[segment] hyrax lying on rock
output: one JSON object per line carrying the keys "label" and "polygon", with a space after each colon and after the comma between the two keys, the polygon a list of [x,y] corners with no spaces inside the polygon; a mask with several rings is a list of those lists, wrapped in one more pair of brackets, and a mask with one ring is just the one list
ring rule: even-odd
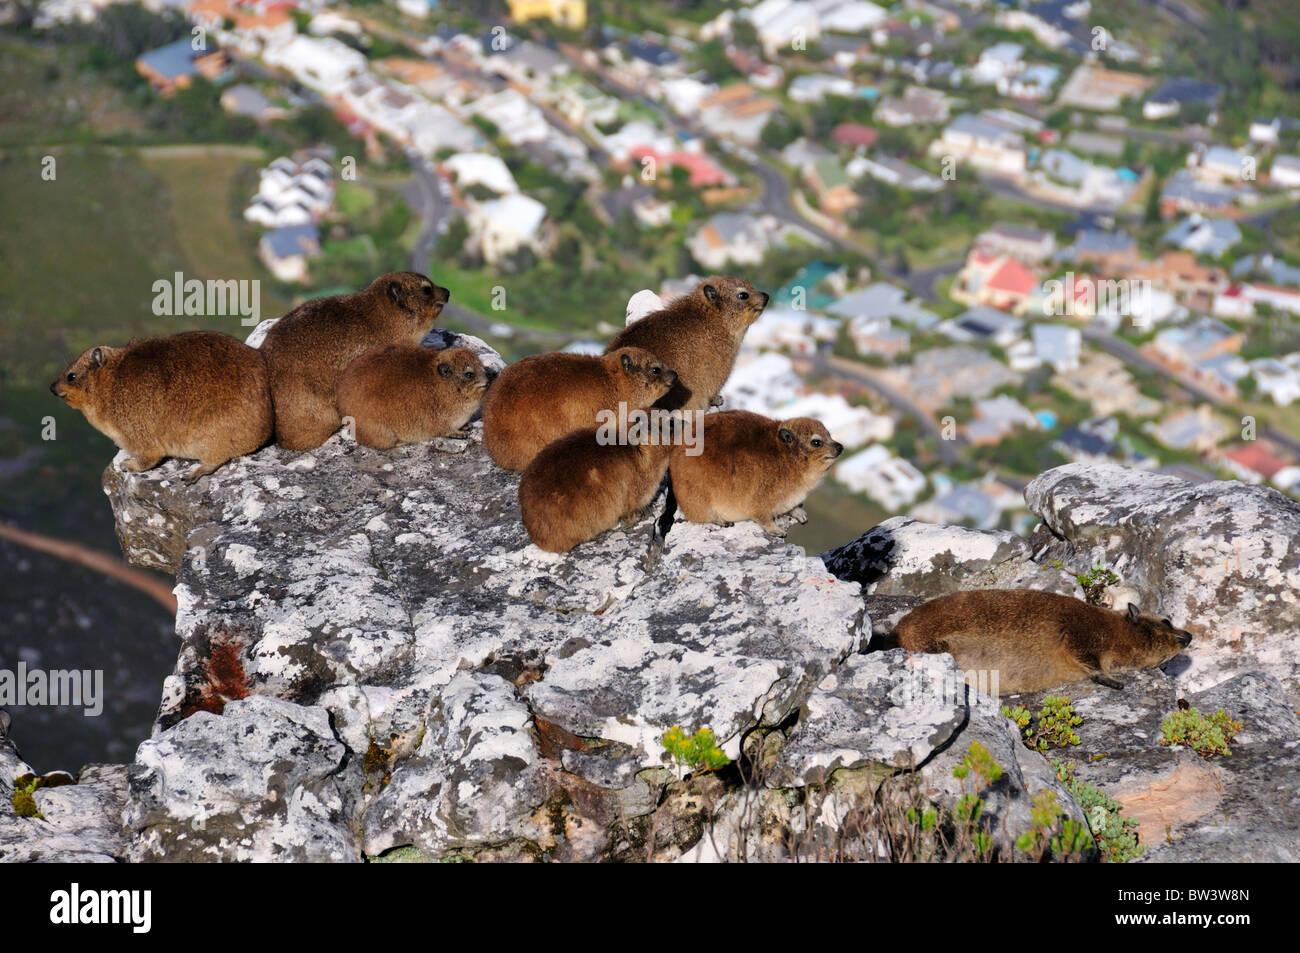
{"label": "hyrax lying on rock", "polygon": [[1168,619],[1160,619],[1130,604],[1124,613],[1094,606],[1067,596],[1033,589],[961,591],[930,601],[903,617],[897,624],[895,636],[902,648],[925,653],[951,653],[961,669],[998,673],[998,694],[1017,694],[1089,679],[1116,689],[1124,686],[1112,674],[1161,665],[1179,654],[1193,640],[1190,633],[1174,628]]}
{"label": "hyrax lying on rock", "polygon": [[655,406],[665,409],[704,410],[718,396],[733,367],[746,329],[761,315],[769,300],[768,294],[756,290],[747,282],[733,277],[711,277],[699,283],[692,292],[674,300],[662,309],[635,321],[619,332],[607,348],[606,353],[628,346],[647,349],[677,372],[677,384]]}
{"label": "hyrax lying on rock", "polygon": [[767,532],[780,533],[773,519],[800,506],[844,449],[819,421],[807,417],[781,421],[745,411],[727,411],[704,416],[699,455],[691,455],[691,447],[675,446],[670,459],[671,482],[677,503],[686,520],[703,523],[730,523],[743,520],[756,520]]}
{"label": "hyrax lying on rock", "polygon": [[621,403],[630,411],[649,408],[675,385],[678,376],[652,353],[639,347],[624,347],[599,356],[557,353],[526,357],[506,368],[494,381],[483,403],[484,447],[498,465],[516,471],[525,469],[542,448],[570,432],[599,425],[597,414],[603,411],[617,412]]}
{"label": "hyrax lying on rock", "polygon": [[130,455],[125,467],[136,472],[151,469],[167,456],[200,461],[185,479],[192,481],[215,470],[231,458],[258,450],[272,438],[273,416],[266,365],[260,352],[225,334],[200,331],[131,342],[123,347],[100,346],[86,350],[51,384],[51,391],[73,408],[81,410],[89,422]]}
{"label": "hyrax lying on rock", "polygon": [[275,412],[276,442],[290,450],[309,450],[322,444],[338,429],[342,420],[335,403],[339,375],[350,362],[369,349],[392,343],[418,344],[430,330],[449,297],[448,291],[435,285],[428,277],[411,272],[392,272],[376,278],[366,289],[352,294],[313,299],[293,309],[270,328],[261,347],[267,359]]}
{"label": "hyrax lying on rock", "polygon": [[518,494],[523,523],[533,543],[543,550],[563,553],[613,527],[639,519],[662,483],[671,449],[670,444],[601,443],[601,428],[589,428],[571,433],[546,446],[529,465],[521,477]]}
{"label": "hyrax lying on rock", "polygon": [[410,344],[397,344],[369,350],[348,364],[339,379],[336,402],[341,416],[353,420],[357,442],[378,449],[389,449],[400,444],[416,443],[454,434],[467,424],[479,407],[488,382],[485,369],[477,355],[462,347],[438,350]]}

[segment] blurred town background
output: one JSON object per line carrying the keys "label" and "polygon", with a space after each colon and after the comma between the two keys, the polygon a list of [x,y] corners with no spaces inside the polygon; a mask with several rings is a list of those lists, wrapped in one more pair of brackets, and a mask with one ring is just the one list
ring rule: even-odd
{"label": "blurred town background", "polygon": [[[773,295],[725,392],[727,404],[779,417],[818,416],[847,448],[790,538],[815,553],[903,512],[933,522],[1027,530],[1021,489],[1031,476],[1065,461],[1110,461],[1200,480],[1239,479],[1300,492],[1300,10],[1288,1],[767,0],[751,5],[721,0],[145,0],[0,0],[0,526],[115,555],[112,520],[98,483],[114,447],[46,391],[63,364],[86,347],[205,326],[243,336],[240,314],[157,314],[157,280],[260,281],[260,315],[274,317],[304,298],[356,289],[387,269],[426,271],[454,294],[441,324],[483,336],[507,357],[563,348],[595,352],[622,323],[627,297],[645,287],[669,298],[710,272],[738,273]],[[130,758],[120,746],[143,735],[176,652],[169,613],[147,590],[1,537],[0,664],[106,669],[108,714],[100,720],[50,714],[46,744],[68,762]]]}

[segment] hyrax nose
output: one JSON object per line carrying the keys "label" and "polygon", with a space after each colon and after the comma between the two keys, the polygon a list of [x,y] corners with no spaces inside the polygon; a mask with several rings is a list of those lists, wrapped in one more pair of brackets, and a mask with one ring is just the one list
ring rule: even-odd
{"label": "hyrax nose", "polygon": [[664,380],[666,385],[671,388],[676,384],[678,377],[677,373],[673,370],[667,370],[664,376]]}
{"label": "hyrax nose", "polygon": [[834,442],[833,446],[835,453],[836,458],[843,453],[844,448],[842,444],[838,442]]}
{"label": "hyrax nose", "polygon": [[1185,648],[1191,644],[1193,640],[1191,635],[1185,632],[1179,634],[1176,640],[1181,646]]}

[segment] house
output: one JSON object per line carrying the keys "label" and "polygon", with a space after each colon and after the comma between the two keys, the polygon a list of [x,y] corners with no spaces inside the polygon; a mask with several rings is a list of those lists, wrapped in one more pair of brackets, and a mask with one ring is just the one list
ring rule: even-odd
{"label": "house", "polygon": [[463,192],[473,186],[481,186],[499,195],[505,195],[519,191],[515,178],[503,160],[494,155],[483,153],[459,153],[444,160],[443,167],[450,173],[459,189]]}
{"label": "house", "polygon": [[488,70],[510,81],[526,92],[533,94],[540,90],[549,88],[552,83],[569,73],[571,67],[568,61],[558,53],[540,44],[525,40],[511,44],[504,50],[495,50],[486,63]]}
{"label": "house", "polygon": [[1154,260],[1143,262],[1128,273],[1128,279],[1149,281],[1156,288],[1167,290],[1181,300],[1201,310],[1208,310],[1215,295],[1228,286],[1227,274],[1221,269],[1200,264],[1192,253],[1184,251],[1167,251]]}
{"label": "house", "polygon": [[1293,314],[1300,314],[1300,289],[1282,287],[1260,282],[1251,282],[1242,286],[1243,294],[1250,300],[1257,310],[1260,304],[1264,304],[1275,310],[1287,311]]}
{"label": "house", "polygon": [[1270,119],[1256,119],[1252,121],[1248,133],[1250,140],[1255,143],[1266,146],[1274,146],[1278,144],[1282,124],[1278,118]]}
{"label": "house", "polygon": [[863,493],[880,504],[888,511],[895,512],[912,503],[925,491],[927,484],[925,476],[909,461],[892,455],[884,445],[877,443],[835,465],[833,473],[836,480],[854,492]]}
{"label": "house", "polygon": [[1113,441],[1078,427],[1069,427],[1051,444],[1052,448],[1072,462],[1096,465],[1114,463],[1119,457],[1121,450]]}
{"label": "house", "polygon": [[1185,107],[1202,106],[1213,109],[1222,95],[1222,88],[1215,84],[1187,77],[1173,77],[1165,80],[1149,95],[1143,105],[1143,117],[1150,120],[1158,120],[1175,116]]}
{"label": "house", "polygon": [[826,310],[831,314],[849,323],[850,331],[855,324],[867,324],[883,320],[896,319],[921,330],[929,329],[939,322],[937,315],[916,303],[907,301],[908,292],[885,282],[877,282],[864,289],[849,293],[833,303]]}
{"label": "house", "polygon": [[1288,155],[1279,155],[1274,158],[1270,171],[1270,180],[1272,184],[1286,188],[1295,188],[1300,187],[1300,156]]}
{"label": "house", "polygon": [[615,224],[625,215],[629,215],[640,224],[647,227],[657,227],[668,224],[671,219],[672,204],[658,199],[654,190],[644,185],[628,181],[622,188],[605,192],[599,199],[594,208],[608,224]]}
{"label": "house", "polygon": [[722,390],[725,408],[743,410],[766,415],[772,414],[776,409],[793,401],[803,388],[803,381],[794,370],[791,358],[783,354],[770,351],[759,352],[746,347],[739,357]]}
{"label": "house", "polygon": [[552,139],[555,135],[543,112],[518,90],[507,88],[479,98],[470,107],[471,112],[483,117],[496,126],[502,136],[513,145],[521,146],[528,142],[545,141]]}
{"label": "house", "polygon": [[320,254],[320,241],[318,229],[312,223],[278,228],[264,234],[258,245],[259,257],[268,269],[278,280],[286,282],[305,283],[308,278],[308,262]]}
{"label": "house", "polygon": [[256,88],[247,84],[237,84],[226,89],[221,94],[220,101],[223,109],[232,115],[246,116],[260,122],[286,118],[289,114],[289,110],[275,105]]}
{"label": "house", "polygon": [[1009,314],[991,307],[977,306],[952,319],[939,324],[937,329],[953,340],[962,343],[975,343],[1006,348],[1019,338],[1023,328],[1023,322]]}
{"label": "house", "polygon": [[986,255],[1006,255],[1028,264],[1038,264],[1051,257],[1055,248],[1055,236],[1049,231],[1028,226],[1000,222],[975,237],[974,244]]}
{"label": "house", "polygon": [[971,80],[978,85],[994,85],[1007,78],[1018,74],[1026,67],[1023,59],[1024,47],[1020,44],[1012,42],[999,42],[982,51],[978,60],[971,72]]}
{"label": "house", "polygon": [[1033,342],[1036,357],[1041,364],[1049,366],[1058,374],[1077,369],[1080,363],[1082,336],[1078,328],[1063,325],[1049,324],[1034,324],[1031,329],[1031,338]]}
{"label": "house", "polygon": [[586,0],[507,0],[511,18],[518,24],[534,19],[547,19],[559,26],[576,31],[585,29],[587,15]]}
{"label": "house", "polygon": [[1255,314],[1255,307],[1253,302],[1244,292],[1243,287],[1234,284],[1218,293],[1214,298],[1211,311],[1214,317],[1241,320],[1252,318]]}
{"label": "house", "polygon": [[879,131],[871,127],[855,123],[841,123],[835,127],[832,133],[832,139],[838,147],[850,149],[863,150],[871,148],[879,137]]}
{"label": "house", "polygon": [[1198,362],[1192,369],[1193,376],[1219,393],[1225,399],[1235,399],[1238,395],[1241,381],[1250,374],[1249,365],[1236,354],[1220,354]]}
{"label": "house", "polygon": [[1034,64],[1027,67],[1019,73],[1000,77],[996,82],[997,89],[1000,94],[1016,99],[1030,101],[1039,101],[1048,97],[1060,74],[1059,67],[1045,64]]}
{"label": "house", "polygon": [[1219,462],[1241,480],[1254,484],[1272,482],[1284,471],[1294,467],[1294,463],[1283,456],[1276,444],[1262,439],[1237,444],[1221,452],[1218,458]]}
{"label": "house", "polygon": [[1291,366],[1274,358],[1261,358],[1250,362],[1249,367],[1255,379],[1260,394],[1273,400],[1277,405],[1284,406],[1300,399],[1300,366]]}
{"label": "house", "polygon": [[774,307],[769,305],[759,317],[750,325],[745,337],[745,345],[756,348],[786,348],[794,353],[806,355],[816,352],[819,342],[833,342],[838,335],[839,323],[833,319],[817,316],[806,310]]}
{"label": "house", "polygon": [[1111,160],[1118,161],[1123,157],[1125,149],[1125,140],[1119,137],[1075,129],[1071,131],[1064,142],[1066,146],[1079,152],[1101,156]]}
{"label": "house", "polygon": [[867,175],[891,185],[911,191],[926,191],[933,192],[941,190],[944,186],[943,179],[896,159],[877,154],[873,157],[858,156],[846,163],[846,170],[851,176]]}
{"label": "house", "polygon": [[875,355],[893,358],[909,351],[911,347],[911,337],[909,333],[899,328],[894,327],[892,321],[886,317],[877,319],[857,319],[848,326],[847,332],[857,352],[862,356]]}
{"label": "house", "polygon": [[1205,181],[1197,177],[1191,169],[1180,169],[1167,179],[1160,196],[1160,211],[1163,216],[1169,217],[1179,211],[1206,214],[1221,214],[1231,211],[1238,201],[1252,194],[1251,190],[1243,184],[1230,185]]}
{"label": "house", "polygon": [[877,122],[896,127],[939,124],[947,121],[950,113],[950,102],[948,97],[939,91],[916,85],[909,85],[901,97],[887,96],[880,99],[873,116]]}
{"label": "house", "polygon": [[968,255],[965,265],[958,273],[948,295],[954,300],[969,305],[981,305],[1013,312],[1024,311],[1038,293],[1040,283],[1037,275],[1016,259],[1006,255],[986,254],[975,246]]}
{"label": "house", "polygon": [[833,216],[842,217],[860,204],[860,198],[854,190],[850,178],[837,158],[825,156],[803,170],[804,181],[814,190],[820,210]]}
{"label": "house", "polygon": [[816,43],[821,36],[821,23],[819,14],[813,3],[799,0],[763,0],[749,11],[751,21],[757,33],[760,44],[768,58],[775,58],[778,52],[801,48],[794,45],[801,40],[801,46]]}
{"label": "house", "polygon": [[1158,356],[1177,369],[1193,370],[1203,362],[1222,355],[1239,353],[1244,341],[1244,335],[1210,318],[1202,318],[1192,324],[1161,330],[1148,347]]}
{"label": "house", "polygon": [[1228,434],[1227,428],[1213,416],[1211,406],[1206,403],[1195,408],[1187,407],[1178,409],[1157,424],[1148,424],[1144,428],[1163,445],[1178,450],[1191,450],[1201,454],[1210,453]]}
{"label": "house", "polygon": [[971,445],[979,446],[999,443],[1014,432],[1018,426],[1033,430],[1041,429],[1042,423],[1036,415],[1013,397],[1006,395],[994,397],[974,402],[974,419],[964,426],[966,436]]}
{"label": "house", "polygon": [[1122,272],[1136,265],[1140,258],[1136,239],[1124,232],[1110,232],[1099,229],[1085,228],[1076,233],[1071,245],[1062,249],[1057,256],[1058,260],[1092,266],[1103,275],[1110,275]]}
{"label": "house", "polygon": [[941,493],[913,508],[909,515],[920,521],[942,525],[964,525],[983,530],[993,529],[997,526],[1003,511],[999,500],[989,493],[984,486],[978,483],[966,483]]}
{"label": "house", "polygon": [[212,81],[224,73],[227,67],[227,59],[221,48],[200,44],[199,50],[194,48],[195,38],[186,37],[141,55],[135,62],[137,72],[147,80],[153,88],[165,96],[170,96],[177,90],[189,86],[196,76]]}
{"label": "house", "polygon": [[1227,219],[1210,219],[1194,213],[1166,232],[1162,238],[1163,243],[1172,244],[1195,255],[1216,258],[1222,257],[1229,249],[1242,240],[1242,234],[1235,222]]}
{"label": "house", "polygon": [[1150,77],[1139,74],[1113,70],[1084,61],[1074,71],[1061,90],[1055,103],[1059,107],[1071,106],[1101,112],[1115,112],[1121,108],[1124,100],[1142,94],[1155,81]]}
{"label": "house", "polygon": [[1082,351],[1078,367],[1060,372],[1052,380],[1074,398],[1087,402],[1098,414],[1113,414],[1121,411],[1134,416],[1150,416],[1160,411],[1159,403],[1141,393],[1122,360],[1104,352],[1094,351]]}
{"label": "house", "polygon": [[268,48],[263,55],[268,64],[288,70],[302,84],[328,96],[338,95],[351,80],[368,72],[366,56],[333,37],[314,38],[297,34],[294,39],[280,47]]}
{"label": "house", "polygon": [[821,30],[829,33],[850,34],[863,34],[885,22],[889,15],[885,9],[866,0],[814,0],[814,4],[820,15]]}
{"label": "house", "polygon": [[1283,262],[1270,253],[1265,253],[1258,255],[1246,255],[1233,264],[1231,271],[1234,278],[1247,279],[1254,278],[1285,286],[1300,286],[1300,269]]}
{"label": "house", "polygon": [[1003,174],[1018,175],[1026,169],[1027,157],[1022,137],[1000,124],[972,114],[962,114],[945,127],[940,138],[930,144],[929,155],[940,157],[950,156],[983,169]]}
{"label": "house", "polygon": [[978,348],[962,346],[943,348],[931,348],[916,355],[907,371],[909,389],[914,398],[924,406],[935,408],[944,406],[954,398],[967,397],[973,399],[985,398],[1002,387],[1019,385],[1021,378],[1005,365]]}
{"label": "house", "polygon": [[763,129],[774,112],[779,111],[780,105],[776,99],[761,94],[745,83],[737,83],[721,88],[715,93],[704,98],[699,105],[699,121],[716,134],[729,136],[744,145],[753,146],[758,144]]}
{"label": "house", "polygon": [[1187,157],[1186,165],[1199,179],[1213,183],[1222,182],[1237,182],[1254,178],[1255,158],[1242,150],[1238,150],[1219,145],[1212,145],[1204,149],[1193,149]]}
{"label": "house", "polygon": [[994,18],[997,25],[1011,31],[1029,31],[1042,44],[1052,49],[1067,49],[1075,53],[1083,53],[1084,47],[1073,33],[1078,32],[1080,18],[1087,15],[1090,7],[1089,0],[1042,0],[1018,8],[1008,9],[999,9]]}
{"label": "house", "polygon": [[720,272],[729,264],[760,264],[767,252],[782,237],[783,229],[773,216],[726,212],[712,216],[687,240],[687,247],[694,259],[707,269]]}
{"label": "house", "polygon": [[892,418],[886,415],[879,415],[864,407],[850,405],[843,395],[811,392],[788,403],[771,408],[782,419],[808,417],[820,421],[826,428],[833,439],[848,448],[854,448],[870,442],[887,440],[893,436],[895,428]]}
{"label": "house", "polygon": [[829,74],[804,74],[791,81],[787,89],[787,94],[792,101],[805,104],[818,103],[830,96],[847,98],[853,96],[857,88],[850,79]]}
{"label": "house", "polygon": [[538,255],[543,254],[545,242],[543,226],[546,213],[545,207],[541,202],[520,193],[513,193],[500,198],[477,205],[470,210],[467,220],[471,241],[488,265],[495,265],[523,248],[528,248]]}

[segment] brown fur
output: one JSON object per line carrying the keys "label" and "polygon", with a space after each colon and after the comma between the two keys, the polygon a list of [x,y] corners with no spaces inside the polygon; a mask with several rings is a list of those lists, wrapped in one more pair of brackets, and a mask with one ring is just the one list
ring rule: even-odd
{"label": "brown fur", "polygon": [[132,342],[123,347],[95,347],[84,352],[51,384],[51,391],[71,407],[82,411],[88,421],[130,455],[125,467],[135,472],[151,469],[166,456],[199,460],[199,464],[185,478],[191,481],[212,472],[233,457],[255,452],[270,440],[274,426],[267,367],[260,352],[225,334],[197,331]]}
{"label": "brown fur", "polygon": [[493,383],[483,403],[484,447],[496,463],[509,470],[523,471],[542,448],[570,432],[598,425],[597,415],[602,409],[616,412],[620,403],[626,404],[628,411],[649,408],[676,384],[676,376],[654,354],[641,348],[631,347],[610,351],[600,357],[562,353],[528,356],[506,368]]}
{"label": "brown fur", "polygon": [[678,373],[677,385],[655,405],[664,409],[703,410],[717,397],[732,370],[745,332],[761,314],[770,299],[766,293],[756,291],[748,282],[736,278],[715,276],[700,282],[692,292],[672,301],[664,308],[634,322],[622,330],[608,346],[606,353],[628,346],[641,347],[652,352]]}
{"label": "brown fur", "polygon": [[428,278],[412,272],[394,272],[379,276],[364,290],[350,294],[315,299],[299,304],[271,327],[261,348],[267,358],[276,417],[276,441],[286,449],[307,450],[323,444],[342,424],[336,403],[338,377],[349,363],[367,350],[392,343],[418,344],[430,330],[450,294]]}
{"label": "brown fur", "polygon": [[684,445],[674,446],[669,468],[676,502],[687,520],[703,523],[728,523],[754,519],[768,532],[780,533],[773,519],[798,507],[821,480],[843,449],[820,422],[807,417],[781,421],[745,411],[728,411],[704,416],[700,455],[689,456]]}
{"label": "brown fur", "polygon": [[899,645],[912,651],[931,653],[950,652],[964,671],[998,671],[1000,695],[1040,690],[1090,678],[1113,687],[1123,687],[1110,676],[1116,673],[1161,665],[1191,643],[1191,635],[1131,604],[1125,612],[1117,612],[1054,593],[1021,589],[962,591],[930,601],[903,617],[895,628]]}
{"label": "brown fur", "polygon": [[410,344],[397,344],[369,350],[349,364],[340,377],[337,392],[337,406],[342,417],[354,420],[356,441],[379,450],[451,435],[467,424],[479,407],[487,384],[487,374],[478,356],[466,348],[452,348],[441,351]]}
{"label": "brown fur", "polygon": [[668,462],[671,445],[602,445],[597,442],[598,428],[590,428],[570,433],[542,449],[523,473],[519,488],[519,501],[523,522],[532,541],[543,550],[565,552],[624,522],[639,518],[661,484]]}

